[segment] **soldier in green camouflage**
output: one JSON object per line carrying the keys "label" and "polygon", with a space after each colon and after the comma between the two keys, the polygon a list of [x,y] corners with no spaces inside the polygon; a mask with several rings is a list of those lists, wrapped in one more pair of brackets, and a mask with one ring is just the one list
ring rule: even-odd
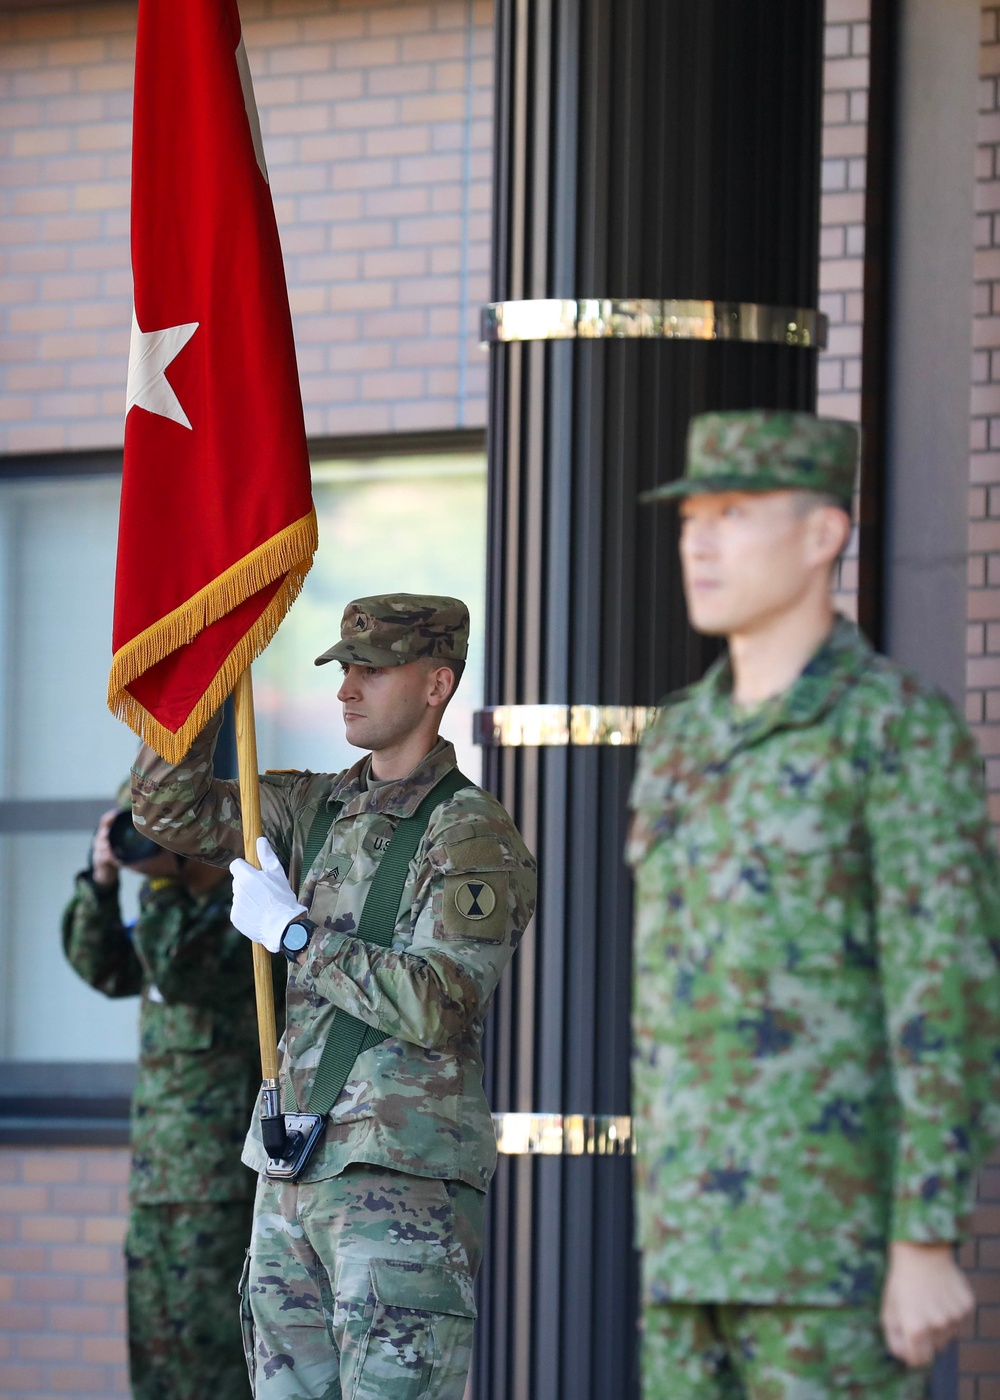
{"label": "soldier in green camouflage", "polygon": [[[355,601],[344,612],[340,640],[316,660],[342,665],[341,701],[348,741],[371,752],[341,774],[271,774],[261,778],[261,871],[236,860],[234,920],[248,936],[290,959],[282,1073],[286,1108],[307,1104],[320,1057],[338,1008],[380,1031],[386,1039],[360,1053],[326,1121],[322,1143],[297,1182],[269,1180],[258,1121],[252,1123],[243,1159],[261,1174],[242,1296],[247,1354],[256,1400],[461,1400],[469,1367],[474,1316],[473,1283],[481,1257],[484,1195],[495,1166],[496,1141],[482,1085],[481,1036],[494,989],[534,911],[536,867],[509,817],[495,799],[470,782],[436,807],[409,868],[389,947],[381,948],[356,936],[366,895],[395,830],[456,767],[455,748],[438,736],[441,719],[465,663],[468,610],[454,599],[398,594]],[[133,772],[135,821],[161,844],[224,865],[243,852],[238,788],[213,777],[214,722],[175,768],[144,747]],[[302,856],[317,812],[328,813],[329,831],[308,868]],[[306,914],[313,928],[306,947],[296,953],[285,940],[286,929]]]}
{"label": "soldier in green camouflage", "polygon": [[90,868],[79,875],[63,921],[63,945],[71,965],[89,984],[109,997],[141,996],[139,1061],[131,1117],[130,1209],[126,1245],[129,1359],[132,1395],[138,1400],[244,1400],[250,1395],[235,1310],[219,1307],[219,1298],[235,1294],[250,1230],[254,1176],[239,1162],[239,1150],[260,1077],[250,949],[230,921],[231,881],[226,872],[161,852],[131,867],[144,875],[137,921],[127,928],[119,908],[119,862],[109,846],[108,829],[119,808],[105,813],[95,834]]}
{"label": "soldier in green camouflage", "polygon": [[857,438],[852,426],[796,413],[707,414],[691,424],[686,476],[651,495],[681,498],[681,557],[688,612],[696,630],[728,639],[728,652],[699,683],[666,701],[641,747],[627,855],[636,880],[633,1088],[637,1138],[637,1234],[643,1257],[644,1400],[819,1400],[832,1395],[905,1400],[925,1393],[926,1367],[972,1309],[972,1294],[952,1255],[972,1210],[976,1168],[1000,1133],[1000,880],[974,743],[947,701],[873,652],[854,626],[832,612],[830,574],[849,536]]}

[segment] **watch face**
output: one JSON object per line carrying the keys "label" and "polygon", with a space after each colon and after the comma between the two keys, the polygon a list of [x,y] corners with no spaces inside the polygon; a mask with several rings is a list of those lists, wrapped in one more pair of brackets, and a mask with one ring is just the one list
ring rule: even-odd
{"label": "watch face", "polygon": [[302,950],[306,945],[309,939],[309,931],[300,924],[293,923],[286,928],[282,941],[284,947],[290,951],[297,952]]}

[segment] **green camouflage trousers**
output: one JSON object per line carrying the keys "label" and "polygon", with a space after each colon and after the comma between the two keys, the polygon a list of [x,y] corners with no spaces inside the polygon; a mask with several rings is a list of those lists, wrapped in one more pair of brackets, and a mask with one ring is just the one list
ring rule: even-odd
{"label": "green camouflage trousers", "polygon": [[127,1290],[130,1373],[133,1400],[250,1400],[236,1304],[236,1290],[251,1228],[251,1202],[232,1202],[137,1205],[131,1208],[126,1240]]}
{"label": "green camouflage trousers", "polygon": [[245,1349],[255,1400],[462,1400],[470,1363],[474,1317],[473,1283],[480,1261],[485,1196],[466,1184],[413,1176],[366,1164],[351,1166],[338,1177],[313,1183],[281,1183],[261,1178],[256,1199],[253,1232],[241,1293]]}
{"label": "green camouflage trousers", "polygon": [[781,1307],[725,1304],[675,1305],[647,1305],[642,1316],[642,1400],[829,1400],[918,1400],[927,1394],[928,1372],[908,1370],[887,1352],[875,1307]]}

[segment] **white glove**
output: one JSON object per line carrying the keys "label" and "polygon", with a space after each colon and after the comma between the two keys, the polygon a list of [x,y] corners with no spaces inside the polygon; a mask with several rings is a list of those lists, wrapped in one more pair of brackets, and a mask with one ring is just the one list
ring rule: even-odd
{"label": "white glove", "polygon": [[274,953],[278,952],[283,931],[291,920],[307,912],[306,907],[298,903],[279,860],[264,836],[257,839],[257,854],[262,869],[257,869],[241,858],[233,860],[230,865],[233,881],[232,923],[241,933]]}

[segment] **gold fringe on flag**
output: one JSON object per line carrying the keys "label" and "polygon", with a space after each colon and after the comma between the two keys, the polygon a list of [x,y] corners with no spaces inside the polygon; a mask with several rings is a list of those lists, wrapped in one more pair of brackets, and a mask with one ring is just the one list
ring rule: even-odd
{"label": "gold fringe on flag", "polygon": [[[233,689],[237,678],[265,649],[302,587],[318,543],[315,509],[285,528],[224,572],[179,607],[120,648],[113,657],[108,688],[109,708],[168,763],[177,764],[184,758],[198,734]],[[204,629],[283,575],[283,582],[253,626],[242,636],[178,731],[167,730],[127,689],[129,683],[176,650],[194,640]]]}

